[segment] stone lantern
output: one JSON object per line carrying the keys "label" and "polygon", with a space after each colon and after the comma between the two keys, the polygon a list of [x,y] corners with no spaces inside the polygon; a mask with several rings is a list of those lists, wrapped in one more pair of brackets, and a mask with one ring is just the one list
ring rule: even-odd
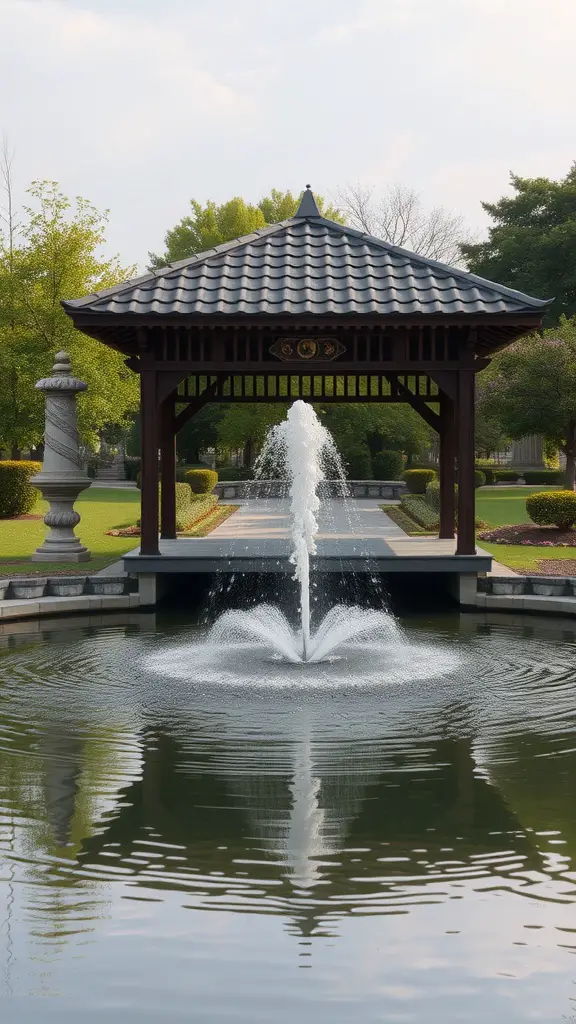
{"label": "stone lantern", "polygon": [[56,362],[49,378],[39,380],[36,384],[37,389],[45,392],[46,396],[44,461],[40,472],[30,482],[40,489],[43,497],[51,505],[43,521],[51,529],[43,543],[31,556],[32,561],[71,562],[81,562],[91,559],[90,552],[83,546],[75,535],[74,528],[80,521],[80,516],[72,507],[82,491],[90,486],[91,481],[84,469],[79,450],[79,439],[77,427],[76,394],[85,390],[87,385],[71,375],[70,358],[66,352],[61,351],[56,354]]}

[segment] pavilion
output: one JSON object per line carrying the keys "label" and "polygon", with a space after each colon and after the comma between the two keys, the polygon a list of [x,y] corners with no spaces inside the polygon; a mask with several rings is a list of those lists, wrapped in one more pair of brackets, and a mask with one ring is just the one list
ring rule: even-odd
{"label": "pavilion", "polygon": [[[142,556],[159,556],[158,521],[162,538],[175,539],[175,441],[178,430],[208,402],[288,402],[298,398],[320,402],[400,402],[409,404],[438,432],[440,444],[440,538],[454,538],[454,481],[458,465],[458,528],[456,556],[475,554],[474,477],[474,411],[476,374],[488,365],[493,354],[524,334],[539,328],[548,303],[416,254],[322,217],[309,187],[304,192],[296,216],[106,290],[62,304],[78,329],[126,355],[127,365],[140,375],[142,435]],[[158,450],[161,469],[161,498],[158,487]]]}

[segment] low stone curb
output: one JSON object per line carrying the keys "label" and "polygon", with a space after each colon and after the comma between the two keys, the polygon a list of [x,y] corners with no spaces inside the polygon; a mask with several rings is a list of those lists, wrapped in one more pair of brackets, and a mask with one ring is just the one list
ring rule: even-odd
{"label": "low stone curb", "polygon": [[34,618],[81,612],[99,613],[108,611],[133,610],[140,606],[140,597],[138,593],[120,594],[103,595],[87,594],[74,597],[59,596],[47,596],[36,599],[14,600],[16,599],[0,600],[0,623],[18,619]]}

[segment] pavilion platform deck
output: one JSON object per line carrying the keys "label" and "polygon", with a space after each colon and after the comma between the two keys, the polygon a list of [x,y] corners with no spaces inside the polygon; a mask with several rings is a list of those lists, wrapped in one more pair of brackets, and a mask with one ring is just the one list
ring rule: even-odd
{"label": "pavilion platform deck", "polygon": [[[312,571],[359,574],[390,573],[480,574],[491,571],[492,557],[479,548],[476,555],[455,555],[456,541],[425,537],[409,537],[381,510],[379,502],[367,500],[345,501],[337,500],[323,501],[319,519],[320,529],[316,554],[311,559]],[[248,500],[228,519],[206,538],[181,538],[174,540],[160,540],[160,555],[142,555],[137,548],[123,557],[124,570],[131,574],[231,573],[293,573],[293,567],[289,560],[291,547],[289,501],[281,499]]]}

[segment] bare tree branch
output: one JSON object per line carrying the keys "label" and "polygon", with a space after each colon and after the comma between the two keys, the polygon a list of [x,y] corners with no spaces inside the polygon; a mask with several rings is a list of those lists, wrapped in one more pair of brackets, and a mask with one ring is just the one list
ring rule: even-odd
{"label": "bare tree branch", "polygon": [[420,195],[414,190],[400,184],[393,186],[378,200],[372,187],[358,183],[344,187],[338,194],[338,206],[351,225],[367,233],[426,257],[457,266],[462,265],[460,244],[472,241],[472,236],[461,216],[453,213],[440,206],[427,211],[423,206]]}

